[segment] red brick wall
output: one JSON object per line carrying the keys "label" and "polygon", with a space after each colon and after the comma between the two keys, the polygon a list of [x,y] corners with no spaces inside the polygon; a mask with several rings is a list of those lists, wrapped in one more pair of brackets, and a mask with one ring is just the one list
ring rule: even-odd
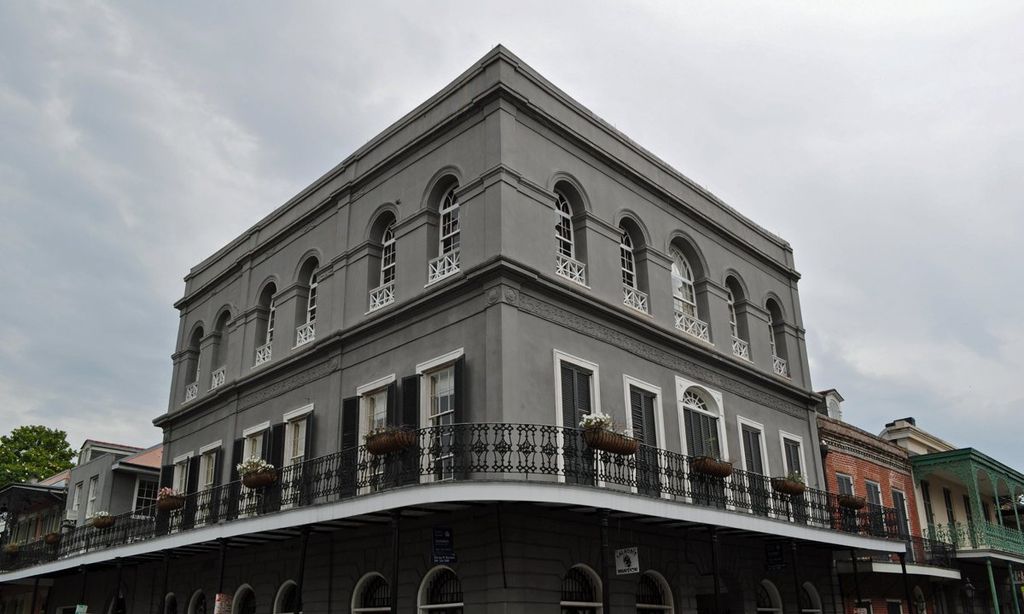
{"label": "red brick wall", "polygon": [[855,494],[862,496],[866,495],[866,481],[876,481],[880,486],[883,506],[894,507],[891,489],[895,488],[903,492],[907,500],[907,510],[912,535],[919,536],[921,532],[913,479],[910,474],[892,468],[874,461],[867,460],[833,448],[826,455],[824,464],[828,489],[832,492],[839,492],[836,473],[842,473],[853,477]]}

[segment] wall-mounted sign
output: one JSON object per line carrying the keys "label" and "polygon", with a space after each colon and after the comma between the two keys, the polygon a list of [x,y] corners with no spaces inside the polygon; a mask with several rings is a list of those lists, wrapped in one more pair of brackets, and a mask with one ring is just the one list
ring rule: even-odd
{"label": "wall-mounted sign", "polygon": [[75,608],[75,614],[87,614],[87,605],[85,604],[77,604]]}
{"label": "wall-mounted sign", "polygon": [[454,550],[452,530],[450,528],[436,527],[433,530],[432,553],[432,559],[434,564],[450,564],[456,562],[456,556]]}
{"label": "wall-mounted sign", "polygon": [[779,570],[786,567],[783,544],[780,542],[769,542],[765,544],[765,563],[768,570]]}
{"label": "wall-mounted sign", "polygon": [[215,602],[214,614],[231,614],[233,602],[233,595],[222,593],[216,593]]}
{"label": "wall-mounted sign", "polygon": [[615,550],[616,575],[638,574],[640,570],[637,546]]}

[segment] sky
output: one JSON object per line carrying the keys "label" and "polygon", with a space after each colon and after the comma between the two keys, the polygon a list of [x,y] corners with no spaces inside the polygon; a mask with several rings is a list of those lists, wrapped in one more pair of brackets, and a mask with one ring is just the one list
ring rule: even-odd
{"label": "sky", "polygon": [[794,248],[814,387],[843,393],[845,420],[875,433],[895,417],[915,416],[920,426],[960,447],[974,447],[1022,471],[1024,452],[1016,439],[1024,410],[1024,324],[1020,236],[1024,226],[1024,5],[1018,2],[533,2],[499,3],[434,0],[372,3],[0,2],[0,354],[0,433],[22,424],[60,426],[77,447],[86,437],[146,445],[161,439],[151,420],[166,410],[183,275],[451,80],[500,43],[624,133],[755,221],[788,240]]}

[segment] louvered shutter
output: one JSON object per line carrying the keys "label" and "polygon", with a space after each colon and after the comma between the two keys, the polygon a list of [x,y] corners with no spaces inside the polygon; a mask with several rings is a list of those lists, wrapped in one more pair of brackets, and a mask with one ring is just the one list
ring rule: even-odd
{"label": "louvered shutter", "polygon": [[561,383],[563,422],[564,428],[575,428],[579,426],[575,413],[576,409],[576,403],[574,369],[562,363],[561,370]]}
{"label": "louvered shutter", "polygon": [[271,485],[264,487],[264,503],[267,510],[276,510],[280,508],[282,483],[286,480],[290,481],[295,479],[294,474],[289,475],[284,472],[284,444],[287,424],[281,423],[273,426],[267,435],[271,439],[269,461],[279,472],[279,479]]}
{"label": "louvered shutter", "polygon": [[240,475],[236,466],[243,461],[244,447],[244,438],[239,438],[234,440],[232,450],[231,463],[229,468],[230,482],[227,486],[227,492],[228,508],[227,513],[228,517],[233,519],[237,516],[241,492],[240,485]]}
{"label": "louvered shutter", "polygon": [[454,382],[454,411],[453,422],[459,424],[467,422],[468,418],[467,396],[468,382],[466,372],[466,365],[464,356],[455,361],[453,366]]}
{"label": "louvered shutter", "polygon": [[354,496],[356,491],[356,485],[358,457],[359,407],[359,397],[351,397],[343,400],[342,405],[341,425],[342,429],[341,440],[341,451],[337,476],[340,496]]}
{"label": "louvered shutter", "polygon": [[[155,530],[157,535],[163,535],[168,533],[170,512],[157,510],[156,513],[156,522]],[[165,465],[161,467],[159,482],[160,488],[169,487],[173,486],[173,481],[174,465]]]}
{"label": "louvered shutter", "polygon": [[591,374],[576,369],[574,375],[576,386],[576,420],[577,424],[584,414],[588,414],[592,412],[591,399]]}
{"label": "louvered shutter", "polygon": [[629,391],[630,399],[630,406],[633,436],[642,442],[647,443],[646,438],[646,422],[643,402],[644,398],[641,391],[631,386]]}
{"label": "louvered shutter", "polygon": [[[419,429],[420,411],[420,375],[414,375],[402,378],[400,392],[401,418],[401,426],[413,429]],[[400,484],[415,483],[419,481],[420,459],[420,447],[418,442],[414,446],[400,452],[401,464],[399,480]],[[423,436],[418,434],[418,438]]]}
{"label": "louvered shutter", "polygon": [[213,481],[214,486],[209,496],[210,498],[208,502],[209,510],[209,522],[213,523],[217,521],[222,507],[222,503],[225,499],[225,489],[222,483],[222,474],[223,450],[219,447],[214,454]]}
{"label": "louvered shutter", "polygon": [[314,413],[311,412],[302,419],[305,421],[305,432],[303,456],[303,467],[301,479],[301,490],[299,494],[299,499],[302,504],[307,504],[312,500],[313,494],[316,489],[314,482],[314,475],[315,473],[313,459],[315,458],[313,445],[314,439],[315,418]]}
{"label": "louvered shutter", "polygon": [[182,520],[183,528],[191,528],[194,524],[197,500],[196,493],[198,485],[200,456],[194,456],[188,459],[187,467],[186,486],[187,497]]}
{"label": "louvered shutter", "polygon": [[454,385],[453,406],[453,433],[451,439],[451,452],[453,456],[453,473],[456,480],[465,479],[468,475],[469,467],[471,463],[470,452],[468,448],[469,434],[463,431],[464,427],[458,426],[466,422],[468,413],[466,392],[468,387],[465,358],[461,357],[455,361],[453,368]]}

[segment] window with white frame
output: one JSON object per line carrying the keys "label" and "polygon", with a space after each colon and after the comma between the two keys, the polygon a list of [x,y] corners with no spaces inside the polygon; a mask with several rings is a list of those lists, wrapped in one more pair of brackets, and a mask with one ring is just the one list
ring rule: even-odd
{"label": "window with white frame", "polygon": [[244,435],[243,452],[243,459],[258,458],[263,458],[264,438],[267,430],[264,428]]}
{"label": "window with white frame", "polygon": [[158,488],[158,484],[156,480],[139,477],[136,484],[136,494],[134,502],[133,511],[150,511],[156,502]]}
{"label": "window with white frame", "polygon": [[620,265],[622,281],[623,285],[629,288],[638,289],[637,283],[636,266],[634,253],[633,242],[627,231],[620,228]]}
{"label": "window with white frame", "polygon": [[854,487],[853,478],[850,476],[845,474],[837,473],[836,477],[838,493],[842,495],[854,495]]}
{"label": "window with white frame", "polygon": [[452,186],[443,197],[440,212],[439,255],[447,254],[458,250],[460,246],[460,215],[459,204],[456,194],[456,186]]}
{"label": "window with white frame", "polygon": [[567,258],[575,259],[576,253],[573,228],[572,223],[573,212],[570,203],[564,194],[557,192],[556,210],[557,216],[555,232],[556,237],[558,254]]}
{"label": "window with white frame", "polygon": [[198,491],[203,491],[212,488],[215,484],[216,472],[217,448],[202,453],[199,464],[199,468]]}
{"label": "window with white frame", "polygon": [[302,416],[291,420],[286,423],[285,444],[285,465],[292,465],[303,462],[305,455],[307,420],[306,416]]}
{"label": "window with white frame", "polygon": [[783,435],[782,440],[785,468],[787,475],[797,473],[804,477],[805,473],[803,465],[801,446],[801,441],[795,437]]}
{"label": "window with white frame", "polygon": [[83,488],[83,482],[79,482],[75,484],[74,489],[71,512],[72,511],[75,517],[77,517],[77,514],[80,508],[80,501]]}
{"label": "window with white frame", "polygon": [[680,251],[673,249],[671,253],[673,259],[671,271],[672,286],[675,310],[679,313],[694,318],[698,317],[693,271],[687,259]]}
{"label": "window with white frame", "polygon": [[363,394],[362,399],[364,427],[364,434],[387,426],[388,387],[384,387],[379,389]]}
{"label": "window with white frame", "polygon": [[87,499],[86,510],[86,517],[91,518],[97,510],[95,508],[98,486],[98,477],[94,476],[89,479]]}
{"label": "window with white frame", "polygon": [[318,276],[315,270],[310,274],[309,283],[306,316],[306,323],[309,324],[314,322],[316,318],[317,304]]}
{"label": "window with white frame", "polygon": [[731,289],[727,289],[727,303],[731,334],[733,338],[739,338],[740,336],[738,328],[735,300],[733,293]]}
{"label": "window with white frame", "polygon": [[276,315],[276,297],[271,297],[268,308],[267,325],[266,334],[264,340],[264,345],[272,343],[274,331]]}
{"label": "window with white frame", "polygon": [[372,572],[367,574],[357,582],[351,605],[352,614],[360,614],[374,612],[391,612],[390,601],[390,591],[388,582],[380,573]]}
{"label": "window with white frame", "polygon": [[384,286],[391,283],[395,280],[396,272],[396,243],[394,229],[394,221],[385,228],[382,237],[382,250],[380,274],[380,285]]}
{"label": "window with white frame", "polygon": [[[441,427],[448,426],[454,423],[455,411],[455,384],[454,365],[450,365],[425,374],[426,380],[428,403],[427,409],[428,413],[427,422],[430,427]],[[441,429],[435,429],[435,438],[440,445],[443,452],[436,461],[435,468],[435,476],[439,479],[450,479],[454,477],[454,461],[449,440],[453,433],[446,433]]]}
{"label": "window with white frame", "polygon": [[682,402],[688,454],[694,457],[707,456],[715,458],[721,458],[722,454],[719,425],[719,415],[710,408],[708,403],[697,389],[691,388],[684,393]]}
{"label": "window with white frame", "polygon": [[173,474],[173,484],[172,488],[179,493],[184,494],[188,492],[188,479],[190,454],[176,461],[174,465]]}

